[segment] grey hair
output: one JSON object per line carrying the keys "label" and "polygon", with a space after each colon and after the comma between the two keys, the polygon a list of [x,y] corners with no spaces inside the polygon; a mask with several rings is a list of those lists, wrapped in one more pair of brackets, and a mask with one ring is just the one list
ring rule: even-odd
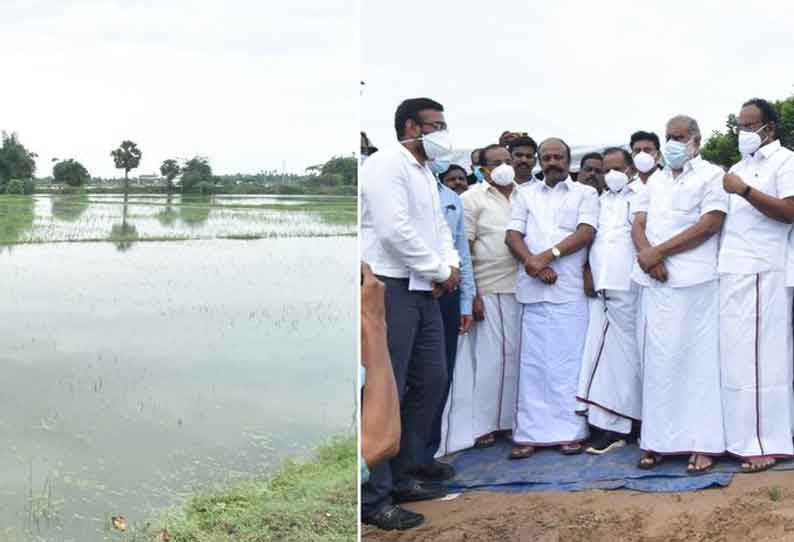
{"label": "grey hair", "polygon": [[699,144],[701,140],[701,134],[699,126],[696,120],[690,116],[684,115],[676,115],[669,120],[666,125],[666,128],[669,128],[672,123],[677,122],[686,122],[690,136],[695,138]]}

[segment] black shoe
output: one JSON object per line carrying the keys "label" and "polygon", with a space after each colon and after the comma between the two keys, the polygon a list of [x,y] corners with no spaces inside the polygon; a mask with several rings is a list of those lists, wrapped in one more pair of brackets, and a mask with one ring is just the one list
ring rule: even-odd
{"label": "black shoe", "polygon": [[396,487],[392,493],[394,503],[414,502],[418,501],[431,500],[443,497],[447,495],[447,490],[443,487],[437,484],[422,482],[417,480],[413,480],[398,487]]}
{"label": "black shoe", "polygon": [[417,527],[424,522],[424,515],[412,512],[395,505],[391,505],[370,516],[362,518],[362,522],[368,525],[372,525],[384,530],[405,530]]}
{"label": "black shoe", "polygon": [[414,471],[417,477],[422,480],[440,482],[454,478],[456,472],[453,466],[439,461],[434,461],[430,464],[421,466]]}
{"label": "black shoe", "polygon": [[590,454],[600,455],[624,446],[626,445],[626,436],[621,434],[609,431],[602,431],[589,445],[585,451]]}

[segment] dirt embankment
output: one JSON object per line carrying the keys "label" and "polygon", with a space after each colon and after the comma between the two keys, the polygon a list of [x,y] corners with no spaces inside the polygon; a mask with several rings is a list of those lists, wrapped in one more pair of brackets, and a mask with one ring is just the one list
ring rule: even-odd
{"label": "dirt embankment", "polygon": [[557,492],[514,494],[504,493],[470,492],[450,501],[437,501],[405,505],[409,509],[426,514],[426,523],[419,528],[403,532],[386,532],[364,526],[363,539],[369,541],[457,542],[498,541],[545,542],[719,542],[794,541],[794,472],[765,472],[753,475],[736,475],[730,487],[687,493],[650,494],[623,490],[568,493]]}

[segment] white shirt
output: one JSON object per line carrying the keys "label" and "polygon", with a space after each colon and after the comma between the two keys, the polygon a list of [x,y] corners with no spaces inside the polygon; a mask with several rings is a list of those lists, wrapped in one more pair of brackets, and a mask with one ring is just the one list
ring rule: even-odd
{"label": "white shirt", "polygon": [[451,273],[450,266],[459,267],[459,257],[453,245],[451,233],[442,212],[435,178],[427,166],[419,163],[406,148],[401,145],[394,149],[382,150],[369,157],[361,169],[361,237],[362,257],[372,268],[375,274],[395,278],[410,278],[410,290],[432,290],[432,282],[442,282],[448,279]]}
{"label": "white shirt", "polygon": [[590,265],[596,290],[608,290],[629,291],[631,287],[631,274],[636,258],[636,250],[631,237],[631,231],[634,215],[634,205],[640,192],[645,190],[645,185],[639,180],[634,180],[617,193],[607,190],[600,196],[600,209],[597,234],[589,254]]}
{"label": "white shirt", "polygon": [[[784,269],[787,240],[791,225],[770,218],[759,211],[738,194],[729,194],[729,211],[723,226],[718,267],[719,273],[753,274],[765,271],[780,271]],[[782,147],[778,140],[762,147],[752,155],[747,155],[730,169],[752,188],[776,198],[784,198],[794,196],[794,152]]]}
{"label": "white shirt", "polygon": [[[657,171],[648,179],[645,190],[640,193],[635,203],[635,212],[647,212],[646,236],[651,246],[657,246],[696,224],[702,216],[711,211],[728,212],[728,194],[724,191],[722,181],[724,173],[721,168],[696,156],[686,163],[680,175],[675,180],[669,167]],[[717,279],[717,255],[719,235],[714,235],[697,247],[663,259],[669,275],[666,283],[655,281],[635,263],[632,273],[632,280],[643,286],[687,287]]]}
{"label": "white shirt", "polygon": [[[579,224],[588,224],[596,229],[599,215],[598,194],[593,187],[575,182],[570,177],[551,188],[545,181],[520,186],[512,202],[512,218],[507,228],[524,234],[524,241],[530,252],[535,255],[551,248],[575,232]],[[583,266],[586,260],[587,247],[552,262],[551,267],[559,276],[553,285],[544,284],[539,278],[530,277],[519,262],[516,298],[521,303],[536,303],[540,302],[563,303],[584,300],[583,277]]]}
{"label": "white shirt", "polygon": [[505,243],[505,233],[511,218],[511,204],[519,189],[518,185],[514,185],[509,201],[496,187],[485,182],[472,187],[462,194],[467,238],[471,243],[471,254],[477,293],[481,295],[498,293],[515,294],[517,276],[515,259]]}

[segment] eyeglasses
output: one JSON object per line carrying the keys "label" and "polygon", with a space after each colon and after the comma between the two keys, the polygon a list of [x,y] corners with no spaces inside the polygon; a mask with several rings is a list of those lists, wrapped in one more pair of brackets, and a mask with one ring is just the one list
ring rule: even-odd
{"label": "eyeglasses", "polygon": [[436,131],[446,130],[448,126],[447,126],[446,122],[442,121],[430,121],[418,120],[417,123],[421,125],[425,125],[432,126]]}

